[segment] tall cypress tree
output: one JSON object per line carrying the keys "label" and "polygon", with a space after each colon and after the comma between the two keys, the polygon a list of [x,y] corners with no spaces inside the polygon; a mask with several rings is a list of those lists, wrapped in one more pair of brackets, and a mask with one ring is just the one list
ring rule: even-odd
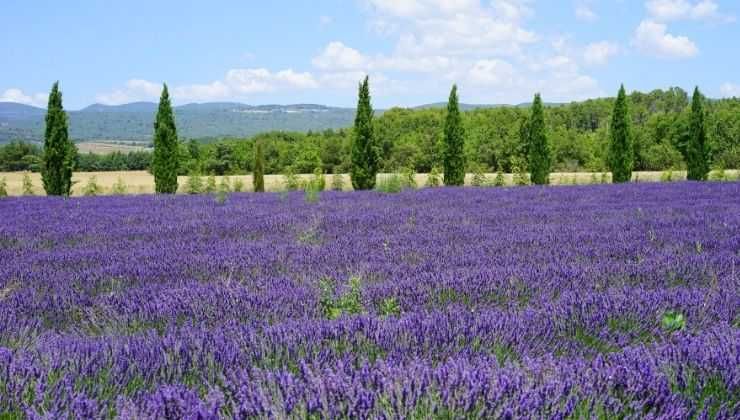
{"label": "tall cypress tree", "polygon": [[255,192],[265,192],[264,179],[264,156],[261,141],[255,141],[254,157],[253,180],[253,187]]}
{"label": "tall cypress tree", "polygon": [[41,171],[43,186],[48,195],[61,195],[66,196],[70,195],[72,184],[71,178],[77,151],[76,147],[69,138],[68,131],[68,122],[67,115],[63,108],[61,91],[59,89],[59,83],[55,82],[49,96],[47,112],[45,120],[46,124],[42,166]]}
{"label": "tall cypress tree", "polygon": [[375,186],[379,158],[375,142],[373,124],[373,112],[369,90],[369,80],[367,76],[359,87],[358,102],[357,111],[354,126],[354,140],[352,145],[351,158],[352,165],[351,170],[351,179],[354,190],[362,190],[373,189]]}
{"label": "tall cypress tree", "polygon": [[549,176],[551,168],[551,158],[545,126],[543,104],[539,92],[534,98],[530,117],[527,122],[527,127],[526,132],[528,139],[526,146],[528,162],[527,163],[532,183],[541,185],[549,183]]}
{"label": "tall cypress tree", "polygon": [[450,186],[459,186],[464,185],[465,171],[464,146],[464,139],[465,135],[460,113],[457,91],[457,86],[453,85],[448,101],[444,132],[444,154],[443,158],[444,174],[444,184]]}
{"label": "tall cypress tree", "polygon": [[705,121],[705,116],[703,103],[704,97],[696,86],[692,99],[692,109],[690,127],[690,135],[686,151],[687,173],[687,179],[701,181],[706,180],[709,172],[709,162]]}
{"label": "tall cypress tree", "polygon": [[171,194],[176,192],[178,187],[177,177],[178,165],[178,141],[173,112],[167,86],[168,85],[164,84],[154,125],[154,151],[152,161],[152,170],[155,180],[155,189],[156,193],[164,193]]}
{"label": "tall cypress tree", "polygon": [[610,141],[608,155],[608,166],[612,173],[613,183],[619,183],[629,182],[632,178],[633,162],[633,145],[631,131],[631,123],[625,89],[622,84],[619,91],[614,107],[610,132]]}

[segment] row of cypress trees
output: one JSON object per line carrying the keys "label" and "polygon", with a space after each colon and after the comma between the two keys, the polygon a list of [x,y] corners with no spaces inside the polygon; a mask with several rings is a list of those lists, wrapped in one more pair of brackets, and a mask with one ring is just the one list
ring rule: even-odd
{"label": "row of cypress trees", "polygon": [[[44,189],[48,195],[69,195],[72,187],[72,174],[77,150],[68,133],[68,118],[62,104],[62,95],[57,81],[53,86],[49,98],[46,120],[43,160],[41,170]],[[351,179],[354,190],[374,189],[380,159],[373,126],[374,113],[371,102],[369,78],[365,77],[359,86],[358,102],[354,126],[354,138],[351,154]],[[175,193],[178,188],[177,178],[178,166],[178,137],[168,87],[164,84],[154,124],[154,151],[151,171],[155,179],[155,192],[160,193]],[[538,92],[534,98],[530,115],[521,127],[520,136],[524,144],[526,160],[532,184],[548,184],[552,161],[548,143],[542,98]],[[631,181],[634,156],[630,117],[627,95],[622,84],[615,102],[611,123],[608,165],[615,183]],[[443,155],[444,185],[459,186],[464,184],[465,172],[464,144],[465,133],[460,112],[457,86],[453,85],[448,101],[444,130],[444,148]],[[692,180],[706,180],[709,172],[709,161],[705,123],[704,99],[697,86],[693,94],[689,144],[686,149],[687,179]],[[261,143],[255,144],[254,191],[264,192],[264,159]]]}
{"label": "row of cypress trees", "polygon": [[[360,84],[357,112],[355,123],[355,135],[352,151],[352,181],[354,189],[370,189],[374,188],[377,171],[378,154],[373,132],[373,112],[370,100],[368,77]],[[521,126],[520,135],[523,144],[527,167],[532,184],[548,184],[552,163],[544,114],[544,106],[540,93],[534,96],[530,114]],[[614,105],[610,129],[610,140],[607,162],[615,183],[629,182],[632,177],[634,157],[633,141],[628,100],[624,86],[622,84]],[[453,85],[448,101],[446,118],[444,126],[444,145],[443,156],[444,184],[450,186],[464,185],[465,169],[464,149],[465,133],[460,113],[457,86]],[[689,143],[687,149],[687,179],[692,180],[706,180],[709,172],[709,157],[705,124],[704,99],[697,86],[692,97],[692,112]]]}

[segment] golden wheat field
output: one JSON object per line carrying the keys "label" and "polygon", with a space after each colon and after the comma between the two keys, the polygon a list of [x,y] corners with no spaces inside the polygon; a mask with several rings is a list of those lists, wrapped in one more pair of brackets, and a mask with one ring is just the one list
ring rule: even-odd
{"label": "golden wheat field", "polygon": [[[125,192],[127,194],[150,194],[154,192],[154,177],[146,171],[115,171],[113,172],[74,172],[72,195],[81,195],[85,187],[93,177],[101,195]],[[34,195],[44,195],[40,173],[16,172],[0,172],[0,183],[4,179],[8,195],[15,196],[24,195],[23,179],[27,174],[31,181],[31,190]],[[577,172],[579,173],[551,173],[550,178],[551,185],[581,185],[610,182],[611,178],[610,173]],[[640,182],[679,181],[686,179],[686,171],[633,172],[633,181]],[[285,179],[283,175],[265,175],[265,187],[267,191],[277,192],[285,190]],[[239,179],[243,186],[242,191],[248,192],[252,190],[252,175],[232,175],[227,177],[229,184],[233,186]],[[725,170],[724,175],[725,179],[737,180],[740,176],[740,170]],[[416,185],[423,186],[427,184],[428,174],[415,174]],[[179,184],[179,192],[185,193],[187,176],[179,176],[178,180]],[[345,190],[352,190],[349,174],[342,174],[342,179]],[[505,185],[515,185],[515,176],[512,174],[503,174]],[[474,174],[466,174],[466,185],[473,185]],[[485,174],[487,183],[494,183],[495,173]],[[327,189],[332,183],[333,175],[325,175]],[[378,174],[379,183],[393,174]],[[314,175],[298,175],[299,180],[308,180]],[[216,176],[215,180],[219,185],[224,177]],[[715,178],[720,174],[713,172],[709,179]],[[202,177],[204,184],[207,177]]]}

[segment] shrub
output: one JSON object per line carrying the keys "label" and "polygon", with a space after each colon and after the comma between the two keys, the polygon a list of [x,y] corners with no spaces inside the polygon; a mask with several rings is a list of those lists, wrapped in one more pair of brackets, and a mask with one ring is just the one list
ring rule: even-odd
{"label": "shrub", "polygon": [[328,319],[336,319],[344,315],[353,315],[365,312],[362,303],[360,277],[354,276],[349,279],[348,290],[342,295],[335,297],[334,288],[334,283],[331,279],[325,278],[320,280],[319,284],[320,294],[319,302],[321,314]]}
{"label": "shrub", "polygon": [[211,194],[217,191],[217,185],[215,176],[212,174],[207,177],[206,185],[204,189],[205,194],[206,193]]}
{"label": "shrub", "polygon": [[344,189],[344,182],[343,178],[341,174],[336,174],[336,173],[332,175],[331,184],[331,190],[336,191],[343,191]]}
{"label": "shrub", "polygon": [[295,191],[300,189],[300,180],[294,172],[292,167],[288,166],[283,177],[284,189],[287,191]]}
{"label": "shrub", "polygon": [[518,157],[512,157],[511,162],[512,169],[514,180],[514,184],[518,186],[524,186],[529,184],[529,175],[526,168],[526,162],[522,159]]}
{"label": "shrub", "polygon": [[400,170],[401,180],[404,188],[408,188],[413,189],[417,188],[417,185],[415,177],[415,171],[409,167],[405,167]]}
{"label": "shrub", "polygon": [[233,192],[242,192],[244,189],[244,182],[241,178],[237,177],[234,181],[232,187]]}
{"label": "shrub", "polygon": [[121,177],[118,177],[116,182],[112,187],[112,194],[117,195],[123,195],[127,193],[128,188]]}
{"label": "shrub", "polygon": [[34,188],[32,180],[29,173],[27,172],[23,174],[22,185],[22,194],[25,196],[31,196],[35,194],[34,192]]}
{"label": "shrub", "polygon": [[227,176],[223,176],[218,186],[218,191],[220,192],[222,191],[227,193],[231,192],[231,185],[230,178]]}
{"label": "shrub", "polygon": [[304,197],[306,202],[311,203],[318,202],[321,190],[319,190],[316,182],[310,181],[305,184],[304,190]]}
{"label": "shrub", "polygon": [[376,190],[381,192],[388,193],[400,193],[403,189],[403,184],[402,177],[396,173],[392,173],[381,177],[376,185]]}
{"label": "shrub", "polygon": [[714,181],[727,181],[728,177],[724,169],[722,167],[718,169],[710,172],[709,175],[709,180]]}
{"label": "shrub", "polygon": [[488,182],[487,176],[485,174],[482,169],[482,165],[476,164],[473,170],[473,176],[472,180],[471,185],[475,187],[482,187],[487,186]]}
{"label": "shrub", "polygon": [[394,316],[398,316],[401,314],[401,310],[400,306],[397,301],[394,297],[389,297],[384,299],[380,304],[378,310],[378,314],[383,317]]}
{"label": "shrub", "polygon": [[502,187],[505,186],[505,180],[504,175],[501,169],[499,168],[497,172],[496,176],[494,180],[494,186],[498,187]]}
{"label": "shrub", "polygon": [[600,183],[603,184],[608,184],[609,182],[609,175],[606,171],[601,174],[601,178]]}
{"label": "shrub", "polygon": [[82,194],[86,196],[95,196],[101,193],[101,187],[97,183],[96,176],[91,176],[83,188]]}
{"label": "shrub", "polygon": [[188,177],[186,184],[186,193],[191,194],[199,194],[203,192],[204,187],[202,178],[198,174],[193,174]]}
{"label": "shrub", "polygon": [[669,311],[664,313],[661,320],[663,329],[671,333],[682,330],[686,327],[686,321],[683,315],[677,312],[673,311]]}
{"label": "shrub", "polygon": [[313,173],[313,178],[311,182],[315,183],[314,187],[319,191],[324,191],[326,186],[326,183],[323,170],[319,167],[316,167]]}
{"label": "shrub", "polygon": [[672,182],[673,180],[673,171],[671,170],[667,170],[661,173],[660,180],[662,182]]}
{"label": "shrub", "polygon": [[0,178],[0,197],[6,197],[8,196],[7,187],[7,182],[4,176],[3,178]]}
{"label": "shrub", "polygon": [[437,187],[441,186],[442,182],[442,180],[440,172],[438,168],[439,167],[433,166],[428,176],[426,184],[426,187]]}

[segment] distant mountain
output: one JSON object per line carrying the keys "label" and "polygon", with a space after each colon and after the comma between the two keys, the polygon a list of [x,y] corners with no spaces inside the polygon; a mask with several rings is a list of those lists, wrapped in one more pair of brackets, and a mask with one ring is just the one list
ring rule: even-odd
{"label": "distant mountain", "polygon": [[158,105],[151,102],[136,102],[122,105],[113,105],[93,104],[77,112],[118,113],[134,113],[145,112],[147,113],[156,112]]}
{"label": "distant mountain", "polygon": [[0,102],[0,123],[15,120],[24,119],[41,116],[45,115],[45,111],[44,109],[22,104],[10,102]]}
{"label": "distant mountain", "polygon": [[[276,105],[260,105],[256,106],[229,102],[193,103],[174,107],[179,137],[189,139],[203,139],[229,137],[248,137],[262,132],[278,130],[289,131],[302,131],[346,128],[354,123],[355,109],[310,104]],[[93,104],[78,111],[69,111],[70,135],[75,141],[114,142],[150,142],[157,105],[151,102],[136,102],[120,105]],[[0,144],[11,140],[42,141],[45,109],[20,104],[0,102]],[[460,104],[461,109],[465,111],[483,108],[499,107],[503,105],[469,104]],[[419,106],[412,109],[444,108],[447,104],[441,102]],[[381,115],[384,110],[376,110],[376,115]],[[528,103],[515,106],[528,107]],[[559,104],[546,104],[553,107]]]}
{"label": "distant mountain", "polygon": [[[183,138],[247,137],[262,132],[277,130],[294,131],[322,130],[330,128],[336,129],[350,126],[354,119],[355,109],[334,107],[312,104],[278,105],[264,105],[254,106],[237,103],[194,103],[175,107],[174,111],[179,135]],[[76,141],[151,141],[154,119],[158,105],[147,101],[114,106],[94,104],[80,110],[68,112],[70,121],[70,136]],[[0,143],[16,139],[31,141],[41,141],[43,134],[45,109],[12,103],[0,103]]]}

